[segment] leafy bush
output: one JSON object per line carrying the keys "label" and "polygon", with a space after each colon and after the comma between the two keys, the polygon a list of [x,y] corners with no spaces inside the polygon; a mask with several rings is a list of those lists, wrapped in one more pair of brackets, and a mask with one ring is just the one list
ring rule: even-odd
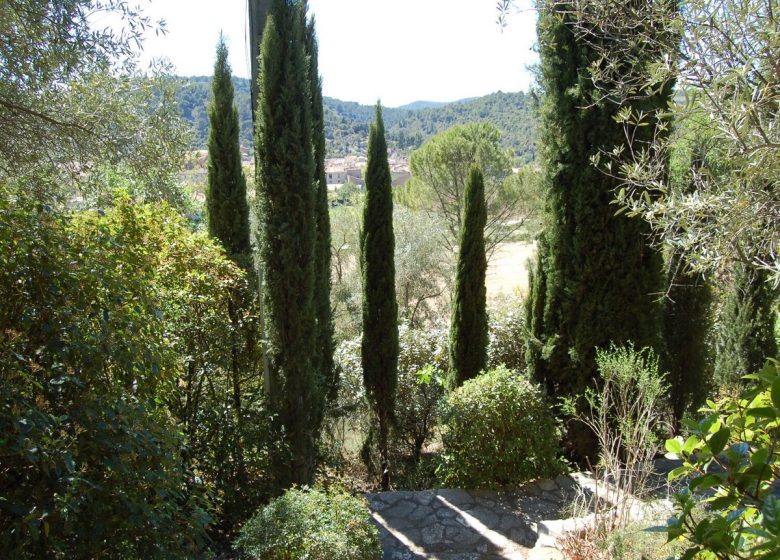
{"label": "leafy bush", "polygon": [[[55,558],[131,557],[182,558],[194,556],[204,543],[208,504],[203,490],[185,459],[189,453],[176,422],[163,402],[173,392],[180,362],[170,339],[171,330],[165,316],[167,291],[158,281],[162,248],[175,247],[176,234],[188,230],[166,207],[136,206],[127,200],[107,213],[62,214],[38,205],[34,200],[9,196],[0,183],[0,301],[0,433],[0,549],[11,558]],[[181,270],[186,264],[173,258],[165,263]]]}
{"label": "leafy bush", "polygon": [[292,560],[297,559],[318,560],[380,560],[382,556],[377,529],[371,522],[365,500],[341,491],[310,490],[293,488],[264,507],[244,525],[235,545],[251,558],[259,560]]}
{"label": "leafy bush", "polygon": [[[417,329],[403,323],[399,328],[398,382],[396,391],[395,424],[391,433],[390,450],[395,477],[404,462],[416,463],[424,446],[432,437],[438,422],[440,404],[445,393],[443,382],[444,372],[447,366],[447,329],[442,327]],[[338,455],[344,452],[348,439],[356,434],[369,439],[368,410],[364,398],[360,352],[360,338],[340,343],[335,352],[335,360],[341,372],[339,395],[338,400],[329,412],[326,424],[327,441],[331,447],[331,453]]]}
{"label": "leafy bush", "polygon": [[524,376],[500,366],[465,383],[448,397],[445,408],[445,420],[447,427],[443,434],[444,451],[439,469],[442,484],[470,488],[521,483],[528,480],[554,476],[560,472],[561,464],[557,457],[558,447],[558,429],[550,408],[540,389]]}
{"label": "leafy bush", "polygon": [[[705,415],[699,422],[683,420],[683,424],[691,431],[686,441],[679,437],[666,442],[667,451],[681,456],[685,463],[669,474],[670,479],[686,477],[687,487],[674,495],[675,515],[667,524],[668,540],[682,540],[688,547],[682,558],[714,558],[720,560],[736,558],[774,559],[780,557],[780,502],[777,485],[780,478],[780,450],[777,445],[780,432],[780,364],[772,359],[759,373],[744,377],[753,382],[739,397],[725,398],[717,402],[708,401],[702,411]],[[696,507],[703,501],[706,508]]]}

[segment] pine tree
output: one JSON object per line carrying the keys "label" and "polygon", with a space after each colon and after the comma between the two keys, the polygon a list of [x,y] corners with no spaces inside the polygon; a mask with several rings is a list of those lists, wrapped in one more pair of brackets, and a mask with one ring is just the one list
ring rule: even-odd
{"label": "pine tree", "polygon": [[294,0],[273,0],[263,35],[261,52],[256,134],[257,164],[257,205],[260,264],[264,272],[263,301],[266,347],[269,369],[269,403],[282,448],[272,456],[272,468],[280,490],[294,484],[310,484],[314,474],[317,433],[317,416],[322,396],[322,378],[313,366],[312,351],[315,347],[316,325],[314,302],[315,223],[314,214],[314,166],[312,144],[311,100],[308,63],[305,50],[305,7],[303,2]]}
{"label": "pine tree", "polygon": [[218,239],[231,257],[238,260],[246,267],[250,254],[249,208],[246,197],[246,183],[241,164],[238,111],[234,104],[234,89],[228,57],[228,49],[221,34],[217,46],[212,87],[213,96],[208,110],[210,126],[208,141],[208,178],[207,203],[209,234]]}
{"label": "pine tree", "polygon": [[719,383],[734,383],[739,381],[742,376],[756,372],[762,367],[766,358],[776,357],[778,348],[774,333],[775,315],[773,311],[773,303],[777,293],[770,282],[769,272],[738,263],[734,270],[733,278],[719,317],[716,344],[715,377]]}
{"label": "pine tree", "polygon": [[484,232],[487,219],[483,175],[478,166],[471,167],[464,195],[464,207],[463,224],[460,236],[456,281],[451,320],[449,357],[450,369],[450,385],[455,387],[472,378],[476,377],[486,364],[488,339],[488,325],[486,309],[486,289],[485,280],[487,267]]}
{"label": "pine tree", "polygon": [[399,348],[395,286],[393,207],[390,172],[381,106],[377,104],[375,121],[370,128],[365,182],[366,188],[362,227],[360,238],[363,291],[362,317],[363,327],[361,354],[364,380],[367,394],[378,422],[379,448],[383,490],[388,487],[388,436],[393,417]]}
{"label": "pine tree", "polygon": [[317,325],[317,334],[316,350],[317,368],[324,377],[326,394],[330,400],[336,399],[338,387],[338,373],[334,364],[334,327],[330,297],[331,291],[331,236],[325,165],[326,145],[324,129],[324,113],[321,80],[318,69],[318,47],[313,16],[307,25],[306,44],[310,62],[309,71],[310,87],[312,98],[312,123],[315,172],[315,211],[316,229],[314,302]]}
{"label": "pine tree", "polygon": [[[609,150],[625,141],[623,128],[614,118],[619,108],[603,98],[592,83],[588,69],[597,56],[590,45],[577,37],[571,18],[552,0],[539,2],[538,32],[541,64],[541,82],[546,95],[542,110],[542,155],[547,201],[547,227],[539,244],[528,310],[532,339],[529,345],[530,370],[553,397],[576,395],[599,380],[594,353],[612,342],[632,341],[639,347],[649,346],[660,349],[660,307],[657,300],[662,280],[662,258],[647,246],[648,226],[640,220],[617,215],[612,201],[617,184],[590,162],[603,149]],[[596,447],[591,433],[581,424],[572,424],[566,440],[572,455],[581,458],[591,455]],[[669,98],[671,85],[666,90],[642,104],[649,111]],[[641,134],[652,135],[653,130],[640,130]]]}

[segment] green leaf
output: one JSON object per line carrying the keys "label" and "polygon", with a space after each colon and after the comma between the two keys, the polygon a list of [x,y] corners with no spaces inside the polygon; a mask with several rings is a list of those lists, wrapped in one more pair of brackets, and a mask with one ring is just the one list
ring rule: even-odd
{"label": "green leaf", "polygon": [[682,450],[684,454],[688,454],[692,453],[699,444],[701,442],[697,436],[692,435],[686,440]]}
{"label": "green leaf", "polygon": [[665,443],[666,450],[670,453],[677,455],[682,454],[683,446],[681,438],[677,437],[678,438],[667,439]]}
{"label": "green leaf", "polygon": [[776,409],[780,409],[780,376],[773,382],[771,389],[771,397],[773,405]]}
{"label": "green leaf", "polygon": [[713,455],[718,455],[725,447],[728,442],[730,435],[730,429],[726,427],[720,430],[712,435],[708,442],[708,445]]}

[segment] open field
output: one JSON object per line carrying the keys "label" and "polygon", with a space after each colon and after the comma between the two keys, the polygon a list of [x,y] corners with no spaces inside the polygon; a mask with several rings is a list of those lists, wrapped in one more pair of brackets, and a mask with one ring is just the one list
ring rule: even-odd
{"label": "open field", "polygon": [[502,243],[498,246],[489,263],[486,280],[488,299],[502,295],[512,295],[518,292],[524,295],[528,289],[528,261],[535,254],[536,242],[512,242]]}

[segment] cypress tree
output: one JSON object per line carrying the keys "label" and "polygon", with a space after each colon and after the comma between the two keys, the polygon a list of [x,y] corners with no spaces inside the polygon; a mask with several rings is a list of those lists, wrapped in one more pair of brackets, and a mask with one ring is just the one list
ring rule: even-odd
{"label": "cypress tree", "polygon": [[212,98],[208,111],[210,126],[208,140],[208,183],[207,198],[208,226],[209,234],[220,241],[229,255],[247,265],[250,252],[249,211],[246,195],[246,183],[241,164],[238,111],[234,103],[234,90],[230,66],[228,62],[228,49],[221,34],[217,45],[212,86]]}
{"label": "cypress tree", "polygon": [[317,326],[316,341],[316,353],[317,367],[324,377],[326,394],[330,400],[336,399],[338,387],[337,371],[334,365],[334,326],[330,299],[331,289],[331,236],[325,165],[326,145],[324,129],[324,112],[321,80],[318,69],[318,47],[313,16],[307,25],[306,46],[309,57],[309,76],[312,101],[312,126],[314,158],[316,242],[315,251],[315,275],[314,302]]}
{"label": "cypress tree", "polygon": [[739,381],[742,376],[759,371],[767,358],[776,356],[778,348],[774,333],[774,320],[773,303],[777,294],[771,285],[769,273],[740,263],[736,265],[731,283],[719,317],[716,344],[715,377],[719,383],[734,383]]}
{"label": "cypress tree", "polygon": [[361,352],[364,381],[368,397],[378,422],[379,448],[383,490],[389,485],[388,464],[388,435],[393,416],[399,346],[397,320],[397,304],[395,290],[393,207],[390,172],[381,107],[379,102],[376,107],[376,118],[370,129],[368,145],[367,167],[365,179],[366,191],[360,240],[363,293],[362,313],[363,327]]}
{"label": "cypress tree", "polygon": [[485,281],[487,266],[485,247],[484,231],[487,219],[483,175],[479,167],[472,165],[464,195],[464,208],[463,225],[460,234],[459,252],[451,321],[449,354],[450,372],[449,382],[452,387],[458,386],[467,380],[476,377],[486,364],[488,337],[488,325],[486,309],[486,288]]}
{"label": "cypress tree", "polygon": [[305,50],[305,6],[300,0],[273,0],[264,31],[261,52],[255,139],[257,152],[257,206],[260,265],[264,271],[263,302],[266,350],[269,367],[268,398],[276,429],[281,439],[281,449],[272,455],[272,468],[280,490],[294,484],[309,484],[313,479],[317,432],[316,428],[322,381],[318,371],[313,367],[312,350],[315,346],[316,321],[313,298],[314,289],[315,233],[314,206],[314,168],[312,142],[311,100],[308,63]]}
{"label": "cypress tree", "polygon": [[[683,256],[673,254],[669,260],[667,275],[668,296],[663,304],[664,368],[668,373],[667,378],[670,388],[670,398],[672,409],[673,430],[677,432],[685,411],[695,411],[704,403],[712,380],[713,366],[708,344],[708,339],[712,325],[712,311],[713,295],[711,285],[702,274],[686,269]],[[701,169],[705,164],[707,149],[706,144],[697,139],[690,156],[682,159],[689,164],[684,166],[693,170]],[[696,183],[686,168],[686,191],[692,195],[696,190]]]}
{"label": "cypress tree", "polygon": [[665,354],[664,367],[667,372],[675,432],[685,412],[695,410],[705,402],[712,375],[712,362],[708,348],[707,341],[711,326],[712,288],[701,274],[684,269],[681,261],[673,258],[668,269],[667,281],[669,286],[668,297],[663,306],[663,327]]}
{"label": "cypress tree", "polygon": [[[647,247],[648,226],[641,220],[618,216],[612,202],[617,183],[592,165],[591,158],[604,149],[609,150],[625,141],[622,125],[614,120],[619,107],[603,99],[592,83],[588,69],[598,56],[587,42],[577,37],[570,14],[551,0],[539,2],[538,32],[541,64],[541,83],[546,95],[542,110],[541,142],[547,216],[546,229],[538,245],[536,267],[531,288],[528,323],[533,336],[528,349],[530,371],[553,397],[577,395],[599,381],[594,352],[612,342],[619,344],[631,340],[639,347],[649,346],[660,350],[660,307],[657,300],[662,280],[662,257]],[[568,452],[576,458],[586,458],[596,450],[595,439],[584,425],[573,423],[567,435]],[[642,103],[642,108],[650,111],[670,99],[672,85],[668,85],[664,91]],[[652,127],[646,127],[638,132],[652,138]]]}

